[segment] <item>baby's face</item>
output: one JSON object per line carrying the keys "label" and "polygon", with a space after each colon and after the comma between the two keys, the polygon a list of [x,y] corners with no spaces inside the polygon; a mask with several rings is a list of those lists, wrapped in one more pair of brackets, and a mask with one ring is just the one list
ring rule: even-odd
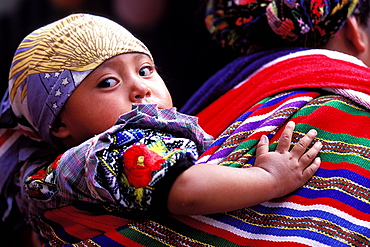
{"label": "baby's face", "polygon": [[138,53],[127,53],[112,58],[106,61],[85,78],[68,99],[60,115],[61,121],[65,126],[64,130],[66,130],[62,136],[55,135],[62,138],[64,143],[67,148],[81,143],[97,134],[103,132],[114,125],[119,116],[130,111],[133,103],[146,103],[157,104],[160,109],[173,107],[171,97],[162,79],[158,74],[150,57],[144,54]]}

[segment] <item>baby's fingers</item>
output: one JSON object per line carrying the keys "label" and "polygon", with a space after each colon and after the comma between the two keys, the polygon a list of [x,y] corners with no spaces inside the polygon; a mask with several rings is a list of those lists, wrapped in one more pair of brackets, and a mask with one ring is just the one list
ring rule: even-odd
{"label": "baby's fingers", "polygon": [[286,126],[280,138],[277,146],[276,151],[280,153],[285,153],[283,152],[289,151],[291,140],[294,128],[295,128],[295,124],[293,121],[289,121]]}
{"label": "baby's fingers", "polygon": [[[318,155],[318,154],[322,147],[322,143],[318,141],[304,154],[303,154],[299,160],[300,163],[305,167],[307,167],[311,162],[313,163],[316,161],[317,163],[317,159],[314,158]],[[313,160],[314,162],[312,162]]]}
{"label": "baby's fingers", "polygon": [[258,157],[263,154],[268,153],[269,150],[268,145],[269,144],[268,141],[268,137],[266,135],[262,135],[260,139],[258,145],[257,143],[256,157]]}
{"label": "baby's fingers", "polygon": [[307,168],[303,170],[302,177],[304,181],[308,181],[314,174],[318,169],[321,163],[321,161],[320,157],[316,157],[310,165],[306,167]]}
{"label": "baby's fingers", "polygon": [[[316,136],[317,135],[317,131],[313,129],[311,129],[305,136],[301,138],[298,142],[293,148],[290,153],[293,157],[298,158],[303,155],[306,150],[308,147],[312,142]],[[316,152],[316,155],[312,157],[311,161],[317,154]],[[311,151],[310,153],[312,153]]]}

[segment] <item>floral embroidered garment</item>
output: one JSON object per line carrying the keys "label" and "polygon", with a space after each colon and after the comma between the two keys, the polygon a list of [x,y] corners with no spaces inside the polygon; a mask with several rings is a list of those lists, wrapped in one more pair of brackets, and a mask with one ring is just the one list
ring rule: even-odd
{"label": "floral embroidered garment", "polygon": [[[122,226],[133,220],[142,218],[151,213],[166,213],[167,196],[172,183],[181,172],[194,164],[198,157],[198,153],[202,153],[212,139],[197,125],[197,118],[178,113],[174,108],[161,110],[154,105],[145,105],[137,104],[132,111],[121,116],[116,125],[104,132],[75,147],[68,150],[57,158],[54,162],[41,165],[37,163],[27,164],[22,168],[24,183],[23,197],[19,202],[35,228],[39,230],[45,241],[53,245],[62,245],[86,238],[93,237],[100,233]],[[104,221],[99,220],[105,216]],[[100,221],[100,225],[95,224]]]}

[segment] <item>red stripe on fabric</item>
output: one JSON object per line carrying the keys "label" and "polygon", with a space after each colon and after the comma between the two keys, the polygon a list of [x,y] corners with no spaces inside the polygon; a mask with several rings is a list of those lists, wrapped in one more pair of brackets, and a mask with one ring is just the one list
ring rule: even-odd
{"label": "red stripe on fabric", "polygon": [[216,146],[212,147],[206,150],[201,156],[202,157],[206,156],[207,155],[213,154],[219,147],[220,146]]}
{"label": "red stripe on fabric", "polygon": [[261,70],[237,88],[229,91],[197,115],[199,118],[199,123],[205,130],[213,136],[217,136],[232,122],[254,104],[266,97],[283,91],[301,88],[311,88],[332,87],[347,88],[370,94],[370,69],[348,62],[329,58],[323,55],[305,55],[307,56],[296,57],[281,61]]}
{"label": "red stripe on fabric", "polygon": [[6,130],[0,137],[0,146],[2,146],[16,131],[14,130]]}
{"label": "red stripe on fabric", "polygon": [[265,103],[257,103],[259,104],[255,104],[248,110],[253,111],[254,111],[264,104]]}
{"label": "red stripe on fabric", "polygon": [[259,240],[249,239],[244,243],[244,245],[256,247],[264,247],[268,246],[279,247],[279,246],[284,247],[301,247],[299,246],[305,247],[310,245],[308,245],[295,242],[290,242],[286,241],[280,242],[276,241],[264,240],[257,239]]}
{"label": "red stripe on fabric", "polygon": [[123,226],[132,222],[132,221],[122,218],[110,215],[95,215],[86,211],[79,210],[71,206],[61,208],[52,210],[45,212],[44,216],[50,220],[56,222],[62,226],[64,231],[73,236],[79,239],[83,240],[95,237],[104,233],[108,231],[112,231],[119,227]]}
{"label": "red stripe on fabric", "polygon": [[320,165],[321,168],[329,170],[336,170],[341,169],[348,170],[361,175],[362,176],[370,179],[370,170],[368,170],[364,168],[359,166],[352,163],[343,162],[339,163],[333,163],[325,161],[322,161],[322,162]]}
{"label": "red stripe on fabric", "polygon": [[[364,131],[364,129],[367,129],[369,125],[369,117],[362,115],[354,115],[328,105],[323,105],[308,116],[298,116],[293,119],[297,122],[310,125],[322,130],[333,133],[346,134],[357,137],[370,139],[370,132]],[[350,128],[348,122],[350,118]]]}
{"label": "red stripe on fabric", "polygon": [[115,231],[111,231],[109,232],[108,232],[104,235],[106,236],[120,244],[132,247],[142,247],[145,245],[142,245],[122,235]]}

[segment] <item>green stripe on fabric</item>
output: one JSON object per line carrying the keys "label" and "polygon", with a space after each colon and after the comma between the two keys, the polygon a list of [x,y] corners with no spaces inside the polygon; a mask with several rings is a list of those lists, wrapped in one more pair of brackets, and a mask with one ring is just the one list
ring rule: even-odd
{"label": "green stripe on fabric", "polygon": [[326,105],[334,107],[340,110],[345,112],[349,112],[354,115],[361,115],[366,116],[368,117],[370,115],[368,111],[367,112],[364,108],[360,108],[353,104],[352,103],[335,100],[336,101],[331,101],[326,104]]}
{"label": "green stripe on fabric", "polygon": [[364,116],[368,117],[370,116],[369,112],[362,108],[359,108],[353,101],[349,100],[342,96],[337,96],[333,97],[329,96],[322,96],[312,101],[305,106],[299,110],[295,116],[305,116],[309,115],[313,112],[319,108],[323,106],[328,106],[333,107],[348,114],[359,116]]}

